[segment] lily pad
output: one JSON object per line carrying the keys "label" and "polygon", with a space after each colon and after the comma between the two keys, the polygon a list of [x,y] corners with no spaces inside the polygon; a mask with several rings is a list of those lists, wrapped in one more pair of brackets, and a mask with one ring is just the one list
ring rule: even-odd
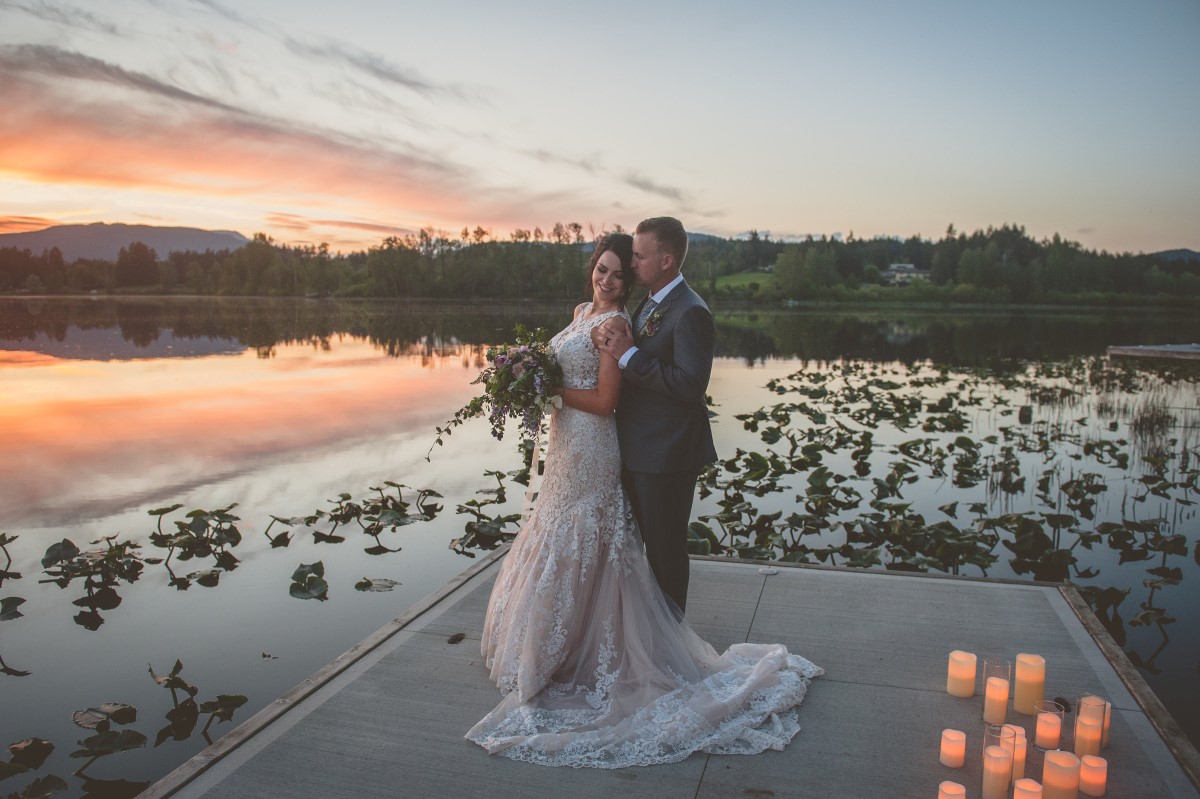
{"label": "lily pad", "polygon": [[397,586],[402,584],[398,581],[385,578],[368,578],[364,577],[355,584],[355,589],[359,591],[368,592],[387,592],[392,590]]}
{"label": "lily pad", "polygon": [[124,730],[102,732],[78,742],[83,748],[71,753],[70,758],[91,758],[119,753],[142,747],[148,742],[145,735],[135,730],[126,729]]}
{"label": "lily pad", "polygon": [[248,697],[241,695],[218,695],[217,699],[204,702],[200,705],[199,712],[211,714],[221,721],[228,721],[232,719],[234,712],[248,701]]}
{"label": "lily pad", "polygon": [[121,725],[125,725],[135,722],[137,717],[137,709],[130,705],[119,703],[107,703],[100,706],[72,713],[72,719],[78,726],[88,729],[96,729],[103,723],[109,721]]}
{"label": "lily pad", "polygon": [[12,620],[21,617],[23,614],[15,608],[25,603],[26,599],[19,597],[5,597],[0,600],[0,621]]}
{"label": "lily pad", "polygon": [[17,763],[6,761],[0,761],[0,782],[11,777],[34,770],[30,768]]}
{"label": "lily pad", "polygon": [[328,584],[324,579],[324,565],[322,561],[318,561],[312,564],[301,564],[294,572],[292,576],[293,581],[289,590],[291,596],[302,599],[317,599],[322,601],[327,600]]}
{"label": "lily pad", "polygon": [[35,780],[20,793],[10,795],[10,799],[40,799],[69,791],[69,786],[65,781],[55,775],[47,775]]}
{"label": "lily pad", "polygon": [[30,738],[13,744],[8,747],[11,754],[11,762],[32,770],[40,768],[46,759],[54,751],[54,745],[49,741],[38,738]]}
{"label": "lily pad", "polygon": [[132,799],[145,791],[149,786],[150,782],[133,782],[125,780],[102,780],[86,778],[83,784],[83,793],[81,799]]}
{"label": "lily pad", "polygon": [[43,568],[49,568],[59,563],[72,560],[80,554],[80,551],[76,545],[68,539],[63,540],[47,548],[46,552],[41,561]]}
{"label": "lily pad", "polygon": [[188,682],[179,675],[183,667],[182,660],[177,660],[171,672],[166,675],[159,675],[154,672],[152,665],[148,669],[150,675],[157,684],[170,689],[181,690],[193,697],[197,694],[199,689]]}

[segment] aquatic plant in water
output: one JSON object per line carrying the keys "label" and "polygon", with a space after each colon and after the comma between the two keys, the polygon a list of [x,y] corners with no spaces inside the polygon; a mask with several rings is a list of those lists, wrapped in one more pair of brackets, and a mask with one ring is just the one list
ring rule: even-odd
{"label": "aquatic plant in water", "polygon": [[[966,567],[986,575],[1005,551],[1013,574],[1044,580],[1093,581],[1100,569],[1080,566],[1078,552],[1105,544],[1120,553],[1120,563],[1161,556],[1144,583],[1151,592],[1129,624],[1163,628],[1173,621],[1154,602],[1156,592],[1177,583],[1183,572],[1166,560],[1188,554],[1179,525],[1195,520],[1192,503],[1198,477],[1195,446],[1167,435],[1177,423],[1162,411],[1162,385],[1200,383],[1195,369],[1146,370],[1093,357],[1054,364],[1005,363],[1001,369],[958,370],[929,364],[901,368],[865,363],[835,364],[824,370],[807,369],[766,384],[774,395],[798,397],[735,416],[768,447],[762,451],[739,450],[700,475],[700,498],[715,495],[719,510],[692,522],[689,546],[696,553],[957,573]],[[1117,608],[1127,592],[1085,586],[1084,594],[1106,626],[1124,625]],[[1089,415],[1102,411],[1108,422],[1100,436]],[[1146,435],[1112,437],[1123,426]],[[968,507],[974,518],[959,521],[958,507]],[[953,500],[929,508],[933,496]],[[1113,484],[1124,487],[1124,496],[1111,496]],[[1138,506],[1159,503],[1150,514]]]}

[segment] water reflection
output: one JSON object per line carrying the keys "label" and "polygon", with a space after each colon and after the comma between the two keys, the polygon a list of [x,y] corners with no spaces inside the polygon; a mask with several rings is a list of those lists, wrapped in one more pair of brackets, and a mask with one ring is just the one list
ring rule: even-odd
{"label": "water reflection", "polygon": [[[4,625],[0,732],[12,741],[29,734],[18,719],[45,718],[56,742],[76,739],[70,713],[101,695],[119,697],[167,718],[152,749],[125,755],[108,779],[160,776],[203,746],[202,704],[169,697],[145,677],[146,664],[183,658],[198,681],[247,699],[241,714],[251,714],[459,572],[464,562],[447,547],[494,546],[520,503],[479,489],[496,490],[516,454],[488,438],[485,424],[463,432],[425,463],[434,428],[469,397],[487,345],[506,340],[516,322],[558,329],[570,308],[238,300],[86,300],[0,301],[0,536],[2,596],[26,599]],[[1161,415],[1198,402],[1180,390],[1126,385],[1118,373],[1096,387],[1072,373],[1036,372],[1035,386],[1017,386],[1026,361],[1099,354],[1107,344],[1199,340],[1200,322],[1138,315],[956,315],[867,313],[719,313],[719,356],[710,390],[717,404],[716,436],[723,458],[764,447],[735,417],[784,399],[762,385],[793,372],[824,373],[857,362],[922,365],[935,360],[957,369],[954,385],[924,384],[921,399],[877,385],[871,402],[820,409],[824,420],[794,412],[795,458],[809,458],[800,491],[745,493],[757,517],[805,508],[798,542],[838,559],[876,549],[894,566],[1073,578],[1091,588],[1088,600],[1170,708],[1184,708],[1196,681],[1186,669],[1199,661],[1193,554],[1175,540],[1123,524],[1093,537],[1091,518],[1169,518],[1173,531],[1194,530],[1194,510],[1156,504],[1196,467],[1178,429],[1163,427]],[[389,480],[434,488],[468,510],[374,537],[333,519]],[[218,563],[219,546],[199,558],[152,561],[156,520],[146,513],[176,504],[165,532],[191,508],[238,508],[237,562]],[[116,570],[136,549],[113,554],[111,579],[84,588],[83,573],[60,589],[40,562],[49,547],[65,538],[94,551],[139,541],[146,564],[135,587]],[[1098,492],[1091,465],[1051,480],[1038,460],[1059,446],[1127,475]],[[952,515],[931,488],[943,480],[975,495],[996,525],[973,527],[980,514],[960,501]],[[850,550],[830,537],[838,507],[862,518]],[[863,423],[908,415],[914,426],[895,440]],[[964,427],[983,416],[995,431],[994,444]],[[1001,388],[965,384],[982,364]],[[1033,535],[1028,508],[1045,497],[1037,522],[1049,545]],[[837,417],[854,423],[855,431],[818,436]],[[697,504],[698,515],[721,512],[715,495]],[[810,445],[821,447],[828,472],[809,481],[819,463]],[[365,573],[394,592],[360,589]],[[216,590],[170,590],[205,580]],[[747,454],[737,468],[763,468]],[[905,537],[875,536],[890,525]]]}
{"label": "water reflection", "polygon": [[[429,301],[388,302],[267,300],[199,298],[121,298],[22,300],[0,298],[0,349],[49,354],[56,357],[99,360],[199,356],[248,350],[265,359],[277,355],[280,345],[306,344],[327,352],[333,340],[364,340],[391,357],[419,354],[447,356],[471,346],[504,341],[516,323],[558,329],[570,310],[557,304],[514,303],[467,306]],[[910,363],[925,360],[957,366],[982,365],[1005,359],[1044,360],[1103,353],[1106,345],[1177,343],[1200,340],[1200,322],[1187,315],[1174,316],[1159,310],[1008,312],[857,309],[853,311],[717,311],[718,355],[754,363],[777,357],[813,360],[861,359]]]}

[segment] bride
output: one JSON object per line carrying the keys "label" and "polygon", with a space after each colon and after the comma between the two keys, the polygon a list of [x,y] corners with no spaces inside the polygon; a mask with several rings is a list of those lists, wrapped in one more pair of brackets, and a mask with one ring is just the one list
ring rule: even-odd
{"label": "bride", "polygon": [[590,261],[588,285],[594,299],[576,307],[573,321],[550,342],[564,373],[563,407],[552,414],[544,476],[537,502],[505,558],[491,595],[483,630],[482,652],[504,699],[465,736],[495,754],[544,765],[613,768],[675,762],[695,752],[750,754],[784,747],[799,729],[797,709],[819,667],[779,645],[735,644],[721,655],[696,635],[654,579],[620,476],[621,466],[614,415],[622,379],[616,360],[594,348],[590,329],[615,315],[629,320],[623,308],[633,288],[631,236],[617,233],[600,240]]}

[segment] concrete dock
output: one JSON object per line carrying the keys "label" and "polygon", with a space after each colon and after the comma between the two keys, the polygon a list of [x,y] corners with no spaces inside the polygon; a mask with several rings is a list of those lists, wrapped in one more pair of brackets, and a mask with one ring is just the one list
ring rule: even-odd
{"label": "concrete dock", "polygon": [[1200,360],[1200,344],[1192,343],[1188,344],[1142,345],[1121,345],[1109,346],[1106,351],[1110,357],[1115,356],[1161,359]]}
{"label": "concrete dock", "polygon": [[[981,796],[982,698],[958,699],[945,693],[947,655],[953,648],[1012,660],[1019,651],[1042,654],[1047,660],[1046,698],[1100,694],[1113,704],[1107,796],[1128,799],[1199,798],[1200,757],[1074,591],[1064,586],[776,564],[762,574],[763,564],[694,558],[687,616],[696,631],[720,650],[737,641],[780,642],[824,667],[827,675],[814,681],[800,713],[802,729],[785,751],[745,757],[696,754],[677,764],[619,770],[551,769],[491,756],[461,736],[500,700],[479,655],[479,637],[487,601],[502,553],[497,551],[143,792],[142,797],[238,799],[245,797],[601,797],[683,799],[718,797],[804,797],[808,798],[935,797],[943,779],[965,784],[968,798]],[[967,766],[955,770],[939,764],[940,733],[947,726],[968,733]],[[1030,747],[1026,774],[1041,781],[1042,754]],[[1009,710],[1009,722],[1025,725],[1032,742],[1032,720]]]}

